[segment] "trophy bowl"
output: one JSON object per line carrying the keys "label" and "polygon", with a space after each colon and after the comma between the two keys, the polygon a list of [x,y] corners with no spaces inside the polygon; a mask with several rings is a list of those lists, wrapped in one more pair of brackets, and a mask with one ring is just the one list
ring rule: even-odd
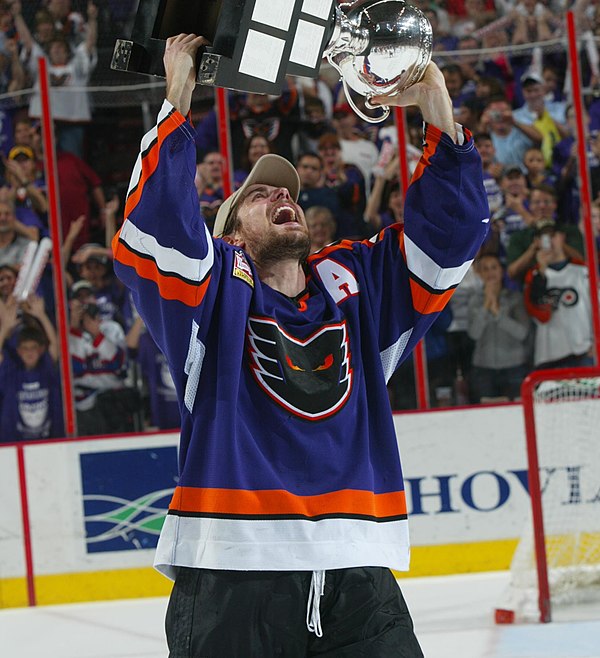
{"label": "trophy bowl", "polygon": [[347,87],[366,97],[366,106],[371,107],[368,99],[375,95],[393,95],[401,92],[421,79],[431,59],[432,47],[432,28],[426,16],[417,8],[407,4],[402,0],[359,0],[350,5],[346,13],[336,7],[336,19],[333,34],[325,54],[330,62],[341,75],[349,102],[364,119],[373,122],[382,121],[390,111],[388,107],[384,117],[375,118],[366,116],[353,104]]}

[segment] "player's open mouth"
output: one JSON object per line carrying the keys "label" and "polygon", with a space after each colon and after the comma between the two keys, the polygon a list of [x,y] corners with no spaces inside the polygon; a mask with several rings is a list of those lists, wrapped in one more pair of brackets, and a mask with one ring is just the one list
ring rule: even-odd
{"label": "player's open mouth", "polygon": [[275,210],[273,214],[273,223],[279,225],[289,223],[297,223],[298,221],[295,210],[292,206],[288,205],[279,205]]}

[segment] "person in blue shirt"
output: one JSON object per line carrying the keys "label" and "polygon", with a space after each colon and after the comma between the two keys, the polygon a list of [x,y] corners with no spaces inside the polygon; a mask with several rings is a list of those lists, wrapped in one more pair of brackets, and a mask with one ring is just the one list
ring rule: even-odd
{"label": "person in blue shirt", "polygon": [[[0,315],[0,442],[9,442],[60,437],[64,435],[60,378],[57,363],[57,345],[56,334],[44,310],[42,298],[32,297],[23,305],[23,311],[29,316],[30,322],[19,325],[16,300],[12,299],[2,304]],[[15,330],[17,336],[12,340]],[[13,344],[7,345],[8,339]]]}

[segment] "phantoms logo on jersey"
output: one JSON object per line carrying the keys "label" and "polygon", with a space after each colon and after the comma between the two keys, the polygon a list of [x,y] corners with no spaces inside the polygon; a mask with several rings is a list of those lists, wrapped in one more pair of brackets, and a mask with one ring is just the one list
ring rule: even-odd
{"label": "phantoms logo on jersey", "polygon": [[305,339],[296,338],[280,327],[273,319],[250,317],[248,324],[248,346],[251,370],[261,388],[276,402],[295,415],[308,420],[321,420],[339,411],[347,401],[352,388],[353,372],[351,366],[346,322],[324,326]]}

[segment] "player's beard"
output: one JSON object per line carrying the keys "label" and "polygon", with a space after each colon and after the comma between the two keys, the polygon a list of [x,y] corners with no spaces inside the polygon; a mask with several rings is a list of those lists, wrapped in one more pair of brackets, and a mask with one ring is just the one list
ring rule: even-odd
{"label": "player's beard", "polygon": [[284,260],[296,260],[301,263],[305,261],[310,252],[310,240],[307,233],[295,231],[286,233],[277,233],[273,231],[262,241],[256,247],[252,256],[253,260],[261,266],[263,266]]}

